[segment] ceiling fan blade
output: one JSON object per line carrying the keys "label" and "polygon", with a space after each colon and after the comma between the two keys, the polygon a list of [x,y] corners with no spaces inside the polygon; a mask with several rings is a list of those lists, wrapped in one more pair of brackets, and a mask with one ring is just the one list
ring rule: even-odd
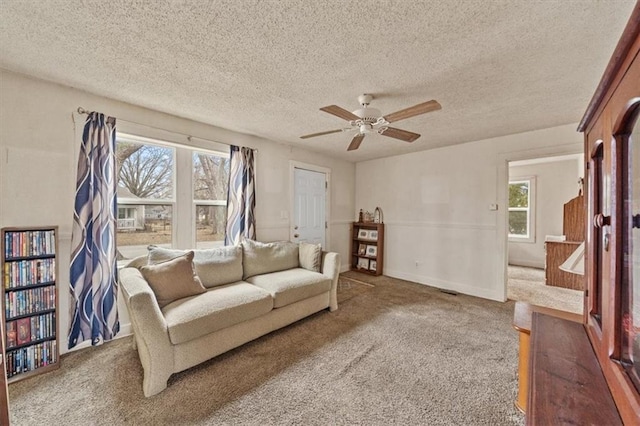
{"label": "ceiling fan blade", "polygon": [[330,105],[331,106],[324,107],[319,109],[323,111],[331,114],[348,121],[355,120],[359,120],[360,118],[354,114],[338,106],[334,105]]}
{"label": "ceiling fan blade", "polygon": [[364,134],[357,134],[352,140],[347,150],[352,151],[358,149],[361,143],[365,136]]}
{"label": "ceiling fan blade", "polygon": [[336,129],[338,130],[333,130],[316,133],[312,134],[304,135],[299,138],[304,139],[319,136],[336,133],[341,132],[344,130],[342,129]]}
{"label": "ceiling fan blade", "polygon": [[383,117],[389,123],[405,119],[418,115],[442,109],[441,106],[436,100],[431,100],[426,102],[419,104],[413,106],[390,114]]}
{"label": "ceiling fan blade", "polygon": [[381,135],[398,139],[408,142],[412,142],[419,138],[421,135],[419,134],[400,129],[391,127],[387,127],[386,129],[380,132]]}

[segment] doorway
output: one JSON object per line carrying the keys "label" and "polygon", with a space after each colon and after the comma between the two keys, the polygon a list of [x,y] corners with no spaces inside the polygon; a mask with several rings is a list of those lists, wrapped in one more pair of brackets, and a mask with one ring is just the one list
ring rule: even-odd
{"label": "doorway", "polygon": [[321,244],[324,250],[328,248],[328,226],[329,204],[327,195],[329,190],[329,169],[302,163],[292,162],[291,166],[292,182],[292,196],[290,230],[290,240],[294,242],[306,242],[314,244]]}
{"label": "doorway", "polygon": [[[514,161],[509,161],[508,165],[507,229],[508,234],[507,253],[507,299],[523,301],[534,304],[572,312],[582,313],[583,291],[573,289],[556,278],[558,266],[550,262],[549,252],[550,244],[569,245],[571,253],[575,247],[566,238],[564,226],[564,205],[578,196],[580,191],[579,181],[583,174],[583,154],[573,154]],[[566,279],[577,279],[576,275],[568,274]]]}

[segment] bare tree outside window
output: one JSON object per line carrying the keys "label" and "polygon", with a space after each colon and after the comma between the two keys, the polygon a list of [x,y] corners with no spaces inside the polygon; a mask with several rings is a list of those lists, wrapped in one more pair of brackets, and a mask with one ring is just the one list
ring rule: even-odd
{"label": "bare tree outside window", "polygon": [[228,189],[229,171],[229,160],[225,157],[203,153],[193,152],[193,197],[196,207],[196,242],[198,248],[210,247],[212,242],[220,242],[224,240],[226,225],[226,202]]}
{"label": "bare tree outside window", "polygon": [[174,174],[175,152],[172,148],[149,144],[140,143],[117,137],[116,146],[116,155],[118,179],[118,189],[117,247],[119,259],[128,259],[146,253],[146,247],[150,244],[160,245],[168,247],[172,246]]}
{"label": "bare tree outside window", "polygon": [[[139,198],[156,199],[164,199],[171,198],[173,194],[173,167],[174,159],[172,149],[158,146],[137,144],[128,143],[122,149],[123,154],[119,168],[119,185],[127,189],[132,194]],[[127,157],[123,155],[128,152]]]}

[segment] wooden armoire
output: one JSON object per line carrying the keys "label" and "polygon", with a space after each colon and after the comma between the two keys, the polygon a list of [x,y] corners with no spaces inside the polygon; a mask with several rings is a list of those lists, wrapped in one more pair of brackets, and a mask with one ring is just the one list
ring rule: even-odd
{"label": "wooden armoire", "polygon": [[533,315],[531,334],[530,383],[527,417],[527,424],[640,424],[640,34],[640,3],[638,1],[579,127],[585,138],[585,276],[586,284],[583,322],[571,324],[545,315]]}
{"label": "wooden armoire", "polygon": [[640,1],[636,6],[591,102],[578,129],[585,133],[586,201],[586,272],[587,290],[585,300],[585,328],[621,418],[625,424],[640,424],[640,54]]}

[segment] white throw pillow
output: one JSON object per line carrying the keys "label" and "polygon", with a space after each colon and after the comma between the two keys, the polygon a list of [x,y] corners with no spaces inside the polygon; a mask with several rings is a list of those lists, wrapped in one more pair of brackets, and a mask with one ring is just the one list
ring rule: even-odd
{"label": "white throw pillow", "polygon": [[312,244],[304,242],[299,243],[299,259],[300,267],[315,272],[320,272],[321,268],[322,254],[322,248],[321,244]]}

